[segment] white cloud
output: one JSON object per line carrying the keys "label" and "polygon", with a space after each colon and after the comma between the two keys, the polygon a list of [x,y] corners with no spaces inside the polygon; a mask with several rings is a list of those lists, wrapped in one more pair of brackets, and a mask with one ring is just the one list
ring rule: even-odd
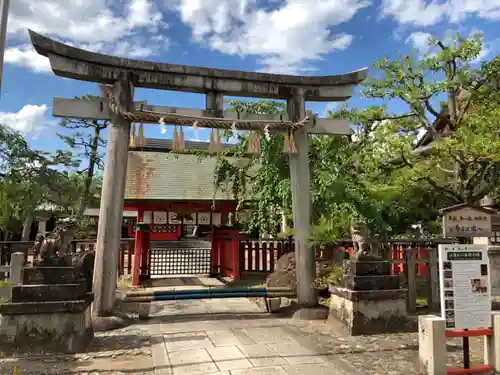
{"label": "white cloud", "polygon": [[[113,43],[106,43],[80,44],[76,45],[68,41],[67,44],[90,51],[124,57],[139,58],[153,55],[162,48],[166,48],[169,44],[168,38],[161,36],[152,37],[147,42],[145,38],[135,37]],[[51,71],[50,63],[48,58],[37,53],[31,44],[23,44],[7,48],[5,52],[5,62],[15,65],[22,66],[35,72],[41,72],[45,73]]]}
{"label": "white cloud", "polygon": [[51,70],[50,65],[48,58],[38,54],[31,45],[26,44],[8,48],[5,51],[4,59],[5,63],[10,64],[21,66],[25,67],[35,72],[48,72]]}
{"label": "white cloud", "polygon": [[422,55],[429,53],[431,47],[428,42],[430,37],[431,37],[431,34],[424,32],[418,31],[410,34],[406,41],[406,43],[411,43],[416,50],[417,51]]}
{"label": "white cloud", "polygon": [[417,26],[431,26],[446,20],[456,24],[470,16],[476,16],[488,20],[500,20],[500,0],[447,0],[443,1],[429,0],[382,0],[382,4],[381,8],[383,16],[393,17],[398,23]]}
{"label": "white cloud", "polygon": [[[135,28],[144,27],[156,28],[162,24],[162,15],[151,0],[128,0],[121,2],[120,7],[112,8],[112,2],[105,0],[94,0],[90,1],[78,0],[18,0],[11,3],[8,28],[10,34],[25,36],[26,29],[30,28],[38,32],[51,35],[81,43],[112,42],[128,36]],[[125,9],[124,14],[119,14],[121,9]]]}
{"label": "white cloud", "polygon": [[286,0],[277,3],[273,9],[258,7],[256,0],[175,0],[174,9],[179,13],[181,20],[192,28],[193,40],[206,43],[213,49],[227,54],[245,56],[257,56],[265,71],[281,73],[297,73],[311,70],[308,64],[328,53],[348,48],[354,39],[353,35],[339,32],[335,33],[331,29],[352,19],[359,10],[372,4],[369,0]]}
{"label": "white cloud", "polygon": [[492,52],[488,44],[484,45],[481,51],[477,57],[472,61],[470,62],[473,64],[477,64],[485,60],[490,54]]}
{"label": "white cloud", "polygon": [[335,111],[339,108],[342,103],[338,102],[328,102],[325,106],[322,113],[322,117],[328,117],[330,112],[334,112]]}
{"label": "white cloud", "polygon": [[9,47],[6,51],[5,62],[23,66],[36,72],[44,72],[50,70],[47,59],[36,54],[27,40],[27,28],[31,29],[77,47],[91,50],[91,51],[130,57],[145,57],[155,54],[169,46],[169,40],[160,32],[168,27],[163,21],[163,16],[153,0],[126,0],[120,4],[107,0],[95,0],[91,1],[75,0],[18,0],[11,2],[8,27],[8,35]]}
{"label": "white cloud", "polygon": [[[435,51],[432,46],[429,46],[429,38],[432,36],[428,32],[417,31],[410,34],[406,40],[406,43],[412,44],[415,49],[421,57],[426,54],[433,55]],[[491,52],[491,44],[483,41],[483,45],[478,57],[470,62],[472,64],[476,64],[484,60]],[[449,45],[455,41],[454,38],[455,34],[451,30],[447,30],[442,40],[445,45]],[[482,33],[480,30],[474,29],[469,33],[472,35],[478,33]]]}
{"label": "white cloud", "polygon": [[0,123],[8,126],[15,130],[25,134],[37,135],[45,125],[45,115],[48,108],[46,104],[38,105],[27,104],[18,112],[0,112]]}

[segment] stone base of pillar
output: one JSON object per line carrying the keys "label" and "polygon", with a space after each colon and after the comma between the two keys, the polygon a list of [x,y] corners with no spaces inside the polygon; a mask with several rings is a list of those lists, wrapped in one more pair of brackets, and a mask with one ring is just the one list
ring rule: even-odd
{"label": "stone base of pillar", "polygon": [[303,320],[307,321],[316,320],[325,320],[328,318],[329,312],[328,308],[321,306],[315,307],[300,307],[296,309],[292,315],[292,319]]}
{"label": "stone base of pillar", "polygon": [[42,302],[22,303],[7,303],[0,306],[0,352],[3,356],[44,354],[53,353],[75,353],[85,351],[92,341],[94,336],[90,308],[91,300],[82,300],[80,301],[56,301],[48,303]]}
{"label": "stone base of pillar", "polygon": [[390,275],[390,264],[386,261],[349,261],[344,262],[345,273],[342,287],[330,286],[330,308],[329,319],[340,320],[346,327],[350,335],[378,334],[416,331],[416,323],[408,319],[406,303],[407,289],[399,289],[399,280],[397,276]]}
{"label": "stone base of pillar", "polygon": [[273,311],[269,310],[271,312],[278,313],[293,319],[302,320],[326,320],[328,317],[329,311],[327,307],[319,305],[317,306],[312,306],[302,305],[292,301],[291,303],[285,306],[281,306]]}
{"label": "stone base of pillar", "polygon": [[116,316],[112,316],[100,317],[92,316],[92,323],[94,332],[105,332],[126,327],[130,323],[126,319]]}

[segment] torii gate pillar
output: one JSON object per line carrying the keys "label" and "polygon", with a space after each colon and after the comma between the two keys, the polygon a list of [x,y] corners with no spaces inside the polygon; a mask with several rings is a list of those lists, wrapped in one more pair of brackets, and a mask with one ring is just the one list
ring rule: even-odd
{"label": "torii gate pillar", "polygon": [[[106,316],[111,315],[115,299],[120,242],[121,225],[123,217],[123,209],[128,153],[128,148],[131,122],[112,112],[111,113],[111,124],[108,128],[108,137],[99,215],[99,223],[97,237],[93,284],[93,290],[95,298],[92,308],[92,316]],[[128,111],[132,110],[133,102],[133,87],[130,74],[124,74],[113,84],[113,93],[119,104]]]}
{"label": "torii gate pillar", "polygon": [[[301,128],[293,133],[297,150],[297,154],[290,154],[290,171],[292,198],[292,212],[294,225],[296,273],[297,281],[297,295],[299,305],[308,306],[313,306],[317,305],[317,300],[316,291],[313,285],[316,273],[315,252],[309,249],[309,239],[311,220],[311,204],[310,173],[308,153],[308,134],[305,128]],[[304,90],[300,88],[291,89],[290,96],[287,102],[288,117],[293,121],[299,121],[306,116],[305,105]]]}

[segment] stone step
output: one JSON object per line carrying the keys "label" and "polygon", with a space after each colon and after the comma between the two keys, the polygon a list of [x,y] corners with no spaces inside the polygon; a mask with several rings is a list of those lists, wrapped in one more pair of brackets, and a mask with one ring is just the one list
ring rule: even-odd
{"label": "stone step", "polygon": [[86,285],[83,283],[74,283],[72,284],[56,284],[34,285],[21,285],[12,287],[12,302],[36,302],[59,301],[77,300],[83,297],[86,292]]}
{"label": "stone step", "polygon": [[85,279],[82,272],[78,268],[70,266],[64,267],[44,266],[42,267],[25,267],[23,270],[23,284],[28,285],[55,284],[65,284],[78,283]]}
{"label": "stone step", "polygon": [[85,311],[87,308],[93,301],[93,293],[88,293],[78,300],[60,301],[36,302],[9,302],[0,304],[0,315],[22,315],[43,314],[66,313],[73,313]]}

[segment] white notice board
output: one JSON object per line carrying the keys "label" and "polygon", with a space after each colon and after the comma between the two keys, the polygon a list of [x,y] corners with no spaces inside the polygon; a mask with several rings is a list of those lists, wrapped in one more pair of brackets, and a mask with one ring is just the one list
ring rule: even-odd
{"label": "white notice board", "polygon": [[439,253],[440,292],[442,317],[446,319],[446,329],[451,330],[456,329],[489,328],[491,324],[491,304],[490,275],[487,245],[464,245],[452,244],[450,245],[439,245],[438,249]]}

